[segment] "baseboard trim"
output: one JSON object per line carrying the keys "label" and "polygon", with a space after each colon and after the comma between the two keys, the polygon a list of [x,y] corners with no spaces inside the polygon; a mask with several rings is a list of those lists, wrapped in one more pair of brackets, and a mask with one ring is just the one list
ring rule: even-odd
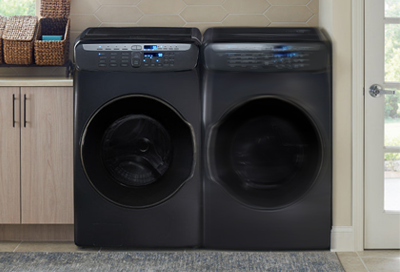
{"label": "baseboard trim", "polygon": [[331,236],[331,251],[334,252],[346,252],[353,251],[355,250],[354,229],[352,226],[334,226],[332,227]]}

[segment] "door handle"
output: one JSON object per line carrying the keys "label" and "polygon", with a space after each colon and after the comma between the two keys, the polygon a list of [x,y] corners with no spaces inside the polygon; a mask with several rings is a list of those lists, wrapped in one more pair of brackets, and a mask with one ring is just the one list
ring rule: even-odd
{"label": "door handle", "polygon": [[12,98],[13,102],[12,100],[13,110],[13,127],[15,127],[15,94],[13,94]]}
{"label": "door handle", "polygon": [[393,95],[397,92],[393,90],[384,90],[381,86],[377,84],[374,84],[370,86],[369,91],[370,95],[375,98],[381,95],[385,95],[385,94],[389,95]]}
{"label": "door handle", "polygon": [[26,94],[24,94],[24,127],[26,127],[26,122],[27,124],[26,117],[26,103],[27,97],[26,99]]}

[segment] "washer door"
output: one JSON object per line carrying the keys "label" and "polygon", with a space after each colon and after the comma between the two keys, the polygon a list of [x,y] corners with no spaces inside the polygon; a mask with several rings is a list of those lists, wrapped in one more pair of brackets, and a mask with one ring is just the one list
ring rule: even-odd
{"label": "washer door", "polygon": [[213,128],[210,135],[210,139],[208,164],[211,174],[215,181],[222,185],[230,194],[243,203],[252,207],[264,209],[277,209],[290,205],[302,197],[312,186],[319,172],[322,162],[322,140],[314,122],[301,108],[294,104],[276,97],[264,97],[249,101],[234,109],[227,114]]}
{"label": "washer door", "polygon": [[81,160],[87,176],[93,187],[105,198],[119,205],[134,208],[141,208],[155,205],[169,198],[192,176],[194,167],[195,141],[192,127],[173,107],[158,99],[148,96],[132,95],[115,99],[100,108],[91,118],[87,124],[81,139]]}

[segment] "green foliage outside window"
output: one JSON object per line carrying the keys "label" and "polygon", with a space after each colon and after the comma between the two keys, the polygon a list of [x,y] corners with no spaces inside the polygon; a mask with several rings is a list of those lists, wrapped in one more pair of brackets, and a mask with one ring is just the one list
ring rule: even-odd
{"label": "green foliage outside window", "polygon": [[3,16],[7,16],[7,17],[15,15],[35,15],[35,6],[36,0],[0,0],[0,15]]}

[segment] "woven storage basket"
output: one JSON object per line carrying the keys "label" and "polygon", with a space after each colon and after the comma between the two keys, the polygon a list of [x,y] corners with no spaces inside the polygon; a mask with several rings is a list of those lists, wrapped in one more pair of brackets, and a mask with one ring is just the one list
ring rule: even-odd
{"label": "woven storage basket", "polygon": [[8,64],[31,64],[33,61],[33,49],[34,39],[36,34],[37,18],[36,16],[12,16],[8,18],[3,35],[3,40],[4,62]]}
{"label": "woven storage basket", "polygon": [[41,6],[40,13],[42,17],[48,17],[57,18],[62,17],[66,18],[69,17],[70,13],[70,4],[71,0],[41,0]]}
{"label": "woven storage basket", "polygon": [[3,62],[3,46],[2,37],[4,30],[7,19],[7,17],[0,16],[0,64],[4,63]]}
{"label": "woven storage basket", "polygon": [[[68,59],[69,51],[69,38],[70,20],[67,18],[41,18],[39,21],[38,33],[37,37],[35,41],[35,63],[38,65],[61,65],[65,64]],[[64,38],[60,41],[42,41],[42,35],[60,35]]]}
{"label": "woven storage basket", "polygon": [[[41,0],[41,7],[40,14],[44,17],[39,20],[38,34],[35,43],[35,63],[38,65],[64,65],[68,59],[69,51],[69,43],[70,21],[67,17],[70,15],[70,0]],[[61,41],[42,41],[42,35],[59,35],[63,37]]]}

